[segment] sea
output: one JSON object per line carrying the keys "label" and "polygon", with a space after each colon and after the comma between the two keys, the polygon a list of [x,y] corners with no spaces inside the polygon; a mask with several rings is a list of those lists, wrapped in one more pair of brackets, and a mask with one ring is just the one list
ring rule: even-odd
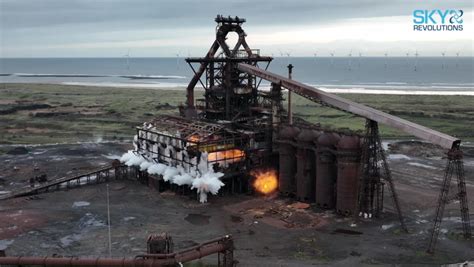
{"label": "sea", "polygon": [[[269,71],[285,76],[289,75],[287,65],[293,64],[293,79],[326,91],[345,93],[408,94],[474,95],[474,86],[473,57],[354,57],[276,57],[268,67]],[[138,88],[173,88],[177,90],[183,90],[193,75],[193,69],[186,63],[185,58],[178,57],[162,58],[134,58],[125,57],[121,58],[0,58],[0,83],[41,83]],[[262,81],[261,86],[265,88],[270,87],[268,82]],[[260,63],[259,68],[267,68],[266,63]],[[194,69],[198,69],[199,65],[193,65]]]}

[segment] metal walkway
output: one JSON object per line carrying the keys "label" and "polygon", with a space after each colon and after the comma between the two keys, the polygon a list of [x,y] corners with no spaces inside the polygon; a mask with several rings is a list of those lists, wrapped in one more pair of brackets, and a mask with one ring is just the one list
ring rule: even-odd
{"label": "metal walkway", "polygon": [[77,175],[69,177],[64,177],[43,183],[38,186],[25,188],[18,190],[13,191],[7,194],[0,195],[0,200],[2,200],[32,195],[53,191],[64,189],[68,189],[74,187],[78,187],[83,185],[92,184],[97,184],[109,181],[111,177],[111,173],[113,173],[113,176],[117,179],[124,176],[124,173],[128,171],[128,166],[118,165],[120,166],[112,166]]}

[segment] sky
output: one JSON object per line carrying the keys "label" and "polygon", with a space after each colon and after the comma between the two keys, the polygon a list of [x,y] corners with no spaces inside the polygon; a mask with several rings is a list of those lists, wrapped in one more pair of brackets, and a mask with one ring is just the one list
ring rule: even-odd
{"label": "sky", "polygon": [[[247,34],[247,41],[251,48],[261,49],[261,54],[279,56],[283,55],[300,56],[328,56],[333,52],[337,56],[359,55],[370,56],[403,56],[417,52],[421,56],[440,56],[443,51],[449,57],[458,53],[462,56],[473,56],[473,0],[467,0],[331,0],[220,0],[55,0],[0,0],[0,57],[122,57],[127,54],[131,57],[145,57],[204,56],[215,38],[215,18],[217,14],[237,16],[248,19],[243,26]],[[413,32],[413,14],[414,9],[455,9],[464,11],[464,31],[448,32]]]}

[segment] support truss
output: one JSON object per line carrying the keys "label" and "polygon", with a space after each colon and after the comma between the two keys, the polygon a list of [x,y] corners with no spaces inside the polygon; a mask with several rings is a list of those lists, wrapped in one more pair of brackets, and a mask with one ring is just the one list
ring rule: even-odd
{"label": "support truss", "polygon": [[382,146],[377,122],[367,119],[366,122],[366,131],[365,138],[362,150],[359,187],[358,210],[355,214],[357,217],[360,213],[378,217],[383,209],[383,194],[384,182],[387,183],[394,205],[395,210],[398,216],[400,223],[402,229],[407,232],[407,230],[401,210],[398,198],[384,151]]}
{"label": "support truss", "polygon": [[[460,202],[460,207],[463,230],[463,234],[466,239],[472,238],[471,231],[469,213],[466,190],[463,165],[463,154],[459,147],[453,147],[448,153],[448,161],[440,194],[438,198],[438,204],[430,242],[427,252],[433,254],[435,249],[445,208],[445,205],[457,200]],[[457,181],[458,192],[450,196],[449,192],[453,175],[456,175]]]}

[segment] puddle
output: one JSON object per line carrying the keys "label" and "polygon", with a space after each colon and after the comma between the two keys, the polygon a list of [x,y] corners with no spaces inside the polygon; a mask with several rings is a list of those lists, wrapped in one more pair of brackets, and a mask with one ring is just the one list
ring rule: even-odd
{"label": "puddle", "polygon": [[338,228],[338,229],[335,230],[331,233],[334,234],[342,234],[355,235],[359,235],[363,234],[362,232],[351,230]]}
{"label": "puddle", "polygon": [[97,216],[94,215],[90,213],[86,213],[84,217],[83,217],[79,220],[78,224],[81,230],[82,229],[92,227],[101,227],[106,226],[106,223],[103,221],[98,219]]}
{"label": "puddle", "polygon": [[209,222],[210,216],[199,214],[188,214],[184,219],[190,223],[194,225],[205,225],[209,224]]}
{"label": "puddle", "polygon": [[389,154],[387,158],[389,160],[410,160],[411,158],[403,154]]}
{"label": "puddle", "polygon": [[409,162],[408,164],[413,166],[425,168],[430,169],[439,169],[437,168],[436,167],[424,164],[415,162]]}
{"label": "puddle", "polygon": [[6,250],[12,243],[13,245],[14,240],[0,240],[0,250]]}
{"label": "puddle", "polygon": [[63,247],[65,247],[69,246],[73,243],[79,241],[81,239],[81,235],[79,234],[71,234],[73,235],[68,235],[61,238],[60,237],[60,241]]}
{"label": "puddle", "polygon": [[89,206],[90,204],[89,202],[83,201],[77,201],[75,202],[74,202],[72,206],[73,208],[80,207]]}
{"label": "puddle", "polygon": [[394,227],[396,225],[394,224],[390,224],[386,225],[382,225],[381,228],[383,230],[387,230]]}

